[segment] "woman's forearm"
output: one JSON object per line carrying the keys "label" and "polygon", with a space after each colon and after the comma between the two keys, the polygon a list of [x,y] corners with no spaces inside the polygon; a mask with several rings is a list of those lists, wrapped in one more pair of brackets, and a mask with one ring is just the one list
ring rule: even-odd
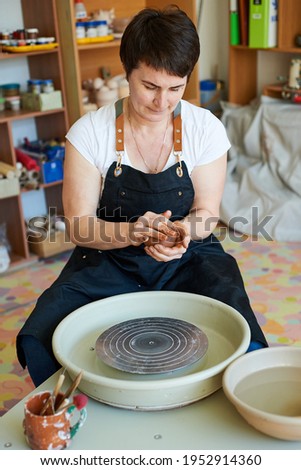
{"label": "woman's forearm", "polygon": [[190,235],[191,239],[194,240],[204,239],[210,235],[216,227],[219,220],[219,214],[214,214],[207,210],[201,209],[195,209],[190,212],[181,222],[185,225],[186,229]]}
{"label": "woman's forearm", "polygon": [[117,249],[124,248],[131,245],[138,246],[146,242],[151,238],[159,242],[163,242],[170,236],[176,236],[174,230],[168,227],[168,219],[165,223],[163,215],[147,212],[135,222],[110,222],[100,219],[95,216],[90,215],[70,217],[66,219],[66,225],[71,241],[76,245],[103,250]]}
{"label": "woman's forearm", "polygon": [[135,243],[130,239],[130,224],[125,222],[115,223],[117,222],[108,222],[93,216],[83,216],[79,217],[73,217],[72,220],[70,218],[66,220],[66,226],[71,240],[75,245],[103,250],[123,248]]}

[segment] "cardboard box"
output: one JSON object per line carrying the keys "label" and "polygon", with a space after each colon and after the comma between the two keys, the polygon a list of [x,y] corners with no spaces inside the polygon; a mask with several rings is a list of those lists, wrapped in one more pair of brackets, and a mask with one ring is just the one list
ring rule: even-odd
{"label": "cardboard box", "polygon": [[46,239],[41,241],[35,241],[33,236],[28,236],[28,241],[29,247],[31,252],[37,254],[39,257],[44,258],[50,257],[63,252],[73,249],[76,246],[70,241],[66,232],[56,231],[48,234]]}
{"label": "cardboard box", "polygon": [[278,15],[278,2],[274,0],[250,0],[249,21],[249,47],[256,48],[268,48],[277,46],[277,37]]}
{"label": "cardboard box", "polygon": [[42,93],[38,94],[30,93],[23,93],[21,97],[22,107],[24,109],[35,111],[44,111],[51,110],[63,107],[62,99],[62,95],[60,90],[56,90],[49,93]]}
{"label": "cardboard box", "polygon": [[0,199],[2,199],[18,195],[20,192],[20,188],[19,179],[17,178],[13,178],[9,179],[3,178],[4,179],[0,179]]}

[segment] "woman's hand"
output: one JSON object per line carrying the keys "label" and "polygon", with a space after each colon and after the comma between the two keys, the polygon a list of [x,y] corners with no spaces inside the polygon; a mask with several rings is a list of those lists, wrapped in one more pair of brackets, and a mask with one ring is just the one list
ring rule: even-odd
{"label": "woman's hand", "polygon": [[166,246],[162,243],[158,243],[150,246],[145,246],[145,252],[150,256],[156,260],[160,262],[167,262],[176,259],[180,259],[187,250],[190,240],[190,238],[187,234],[181,241],[176,243],[172,246]]}
{"label": "woman's hand", "polygon": [[191,239],[190,235],[188,233],[187,229],[183,223],[179,221],[171,223],[173,224],[173,228],[176,234],[175,236],[170,236],[166,239],[161,242],[156,243],[150,238],[145,244],[145,252],[150,256],[160,262],[167,262],[176,259],[180,259],[187,250],[189,244]]}
{"label": "woman's hand", "polygon": [[171,211],[167,211],[162,214],[159,214],[149,211],[144,214],[145,215],[139,217],[135,223],[130,224],[129,235],[132,245],[138,246],[144,243],[148,245],[153,245],[159,243],[166,243],[170,242],[173,246],[178,236],[178,229],[176,229],[173,223],[169,221],[171,215]]}
{"label": "woman's hand", "polygon": [[169,220],[171,216],[171,211],[168,210],[161,214],[157,214],[149,211],[142,216],[134,223],[130,225],[130,236],[131,242],[135,247],[145,243],[145,252],[150,256],[160,262],[167,262],[172,260],[181,258],[186,251],[190,241],[190,237],[184,224],[179,221],[173,222]]}

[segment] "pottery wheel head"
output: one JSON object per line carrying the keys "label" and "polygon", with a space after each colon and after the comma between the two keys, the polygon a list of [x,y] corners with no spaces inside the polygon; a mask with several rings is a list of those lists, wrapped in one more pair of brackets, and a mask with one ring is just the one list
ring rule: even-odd
{"label": "pottery wheel head", "polygon": [[111,367],[127,372],[142,374],[156,374],[174,371],[192,364],[202,358],[206,354],[208,347],[208,339],[205,333],[193,324],[180,320],[167,317],[146,317],[126,321],[115,325],[106,330],[97,338],[95,347],[98,358]]}

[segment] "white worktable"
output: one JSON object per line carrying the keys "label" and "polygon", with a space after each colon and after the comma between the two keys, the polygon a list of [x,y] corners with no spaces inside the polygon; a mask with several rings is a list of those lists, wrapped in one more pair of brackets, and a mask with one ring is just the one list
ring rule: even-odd
{"label": "white worktable", "polygon": [[[92,449],[107,450],[177,450],[181,449],[192,450],[198,449],[207,450],[240,450],[301,450],[301,442],[293,442],[275,439],[258,432],[247,424],[240,416],[234,407],[226,398],[221,389],[210,396],[195,403],[184,407],[171,410],[157,411],[135,411],[122,409],[103,404],[90,398],[87,407],[88,416],[85,424],[79,431],[68,450],[88,450]],[[0,450],[23,450],[28,448],[23,432],[22,424],[23,416],[23,409],[25,398],[3,416],[0,421]],[[31,394],[44,390],[53,390],[60,371],[50,378]],[[68,377],[63,388],[69,386],[70,382]]]}

